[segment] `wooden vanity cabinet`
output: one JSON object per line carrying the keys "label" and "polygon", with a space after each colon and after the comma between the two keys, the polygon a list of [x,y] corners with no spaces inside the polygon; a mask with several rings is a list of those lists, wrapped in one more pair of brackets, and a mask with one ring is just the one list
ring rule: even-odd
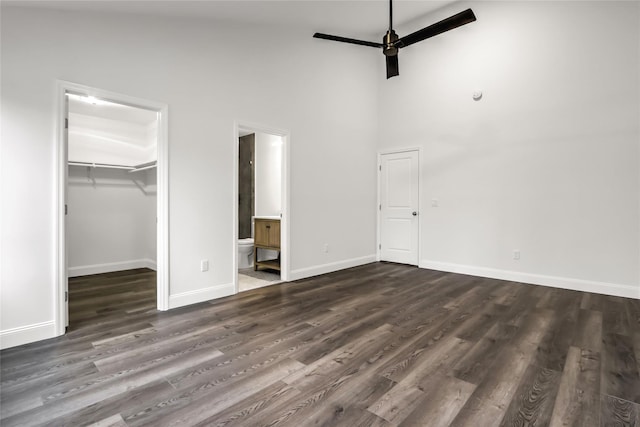
{"label": "wooden vanity cabinet", "polygon": [[[258,270],[260,266],[280,271],[280,219],[270,219],[254,218],[254,270]],[[259,249],[265,249],[278,251],[278,257],[275,259],[258,261],[258,257]]]}

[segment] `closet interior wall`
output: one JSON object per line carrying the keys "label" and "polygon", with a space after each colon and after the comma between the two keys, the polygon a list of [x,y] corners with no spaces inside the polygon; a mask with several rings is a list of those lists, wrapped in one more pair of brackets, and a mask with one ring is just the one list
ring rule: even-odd
{"label": "closet interior wall", "polygon": [[145,267],[155,269],[156,259],[156,168],[132,173],[125,169],[79,166],[69,165],[68,199],[68,264],[70,277]]}

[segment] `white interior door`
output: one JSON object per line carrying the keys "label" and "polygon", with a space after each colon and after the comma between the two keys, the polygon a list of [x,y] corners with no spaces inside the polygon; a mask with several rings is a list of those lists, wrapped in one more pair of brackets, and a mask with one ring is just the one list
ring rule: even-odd
{"label": "white interior door", "polygon": [[418,265],[418,245],[419,231],[418,208],[419,188],[419,154],[416,150],[381,155],[380,174],[380,260],[389,261],[413,265]]}

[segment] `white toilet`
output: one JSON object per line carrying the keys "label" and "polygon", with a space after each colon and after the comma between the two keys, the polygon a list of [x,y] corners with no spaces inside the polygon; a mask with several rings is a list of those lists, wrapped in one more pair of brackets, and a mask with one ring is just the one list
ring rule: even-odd
{"label": "white toilet", "polygon": [[253,260],[254,242],[254,238],[247,238],[243,239],[238,239],[238,269],[244,269],[253,267]]}

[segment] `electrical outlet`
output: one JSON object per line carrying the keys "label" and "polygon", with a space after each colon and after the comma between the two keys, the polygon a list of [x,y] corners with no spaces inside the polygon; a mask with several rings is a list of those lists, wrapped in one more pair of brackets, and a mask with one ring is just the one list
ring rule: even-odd
{"label": "electrical outlet", "polygon": [[326,242],[323,246],[322,251],[324,253],[328,253],[329,249],[329,246]]}
{"label": "electrical outlet", "polygon": [[437,207],[439,206],[439,202],[438,199],[432,199],[431,202],[431,206],[433,207]]}
{"label": "electrical outlet", "polygon": [[201,272],[205,272],[209,270],[209,261],[207,260],[201,260],[200,266]]}
{"label": "electrical outlet", "polygon": [[520,260],[520,250],[515,249],[517,250],[513,250],[513,259],[516,260]]}

